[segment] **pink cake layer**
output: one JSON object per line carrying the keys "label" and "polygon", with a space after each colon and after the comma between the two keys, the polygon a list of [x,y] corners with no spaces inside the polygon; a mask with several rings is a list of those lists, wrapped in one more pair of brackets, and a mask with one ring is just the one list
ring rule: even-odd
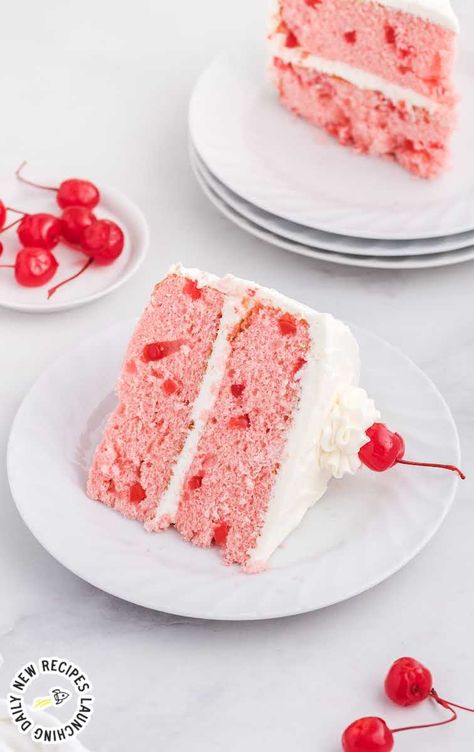
{"label": "pink cake layer", "polygon": [[428,178],[436,176],[447,163],[449,138],[455,124],[455,116],[453,108],[440,106],[434,113],[418,108],[408,108],[402,103],[395,104],[378,92],[360,89],[342,79],[305,68],[292,66],[275,57],[273,62],[280,99],[287,108],[317,126],[323,128],[343,145],[351,146],[359,152],[392,159],[417,176]]}
{"label": "pink cake layer", "polygon": [[172,274],[156,286],[150,304],[143,315],[130,341],[118,387],[119,405],[107,423],[103,439],[96,451],[89,477],[88,495],[114,508],[127,517],[141,521],[154,515],[158,500],[168,485],[173,465],[183,446],[188,432],[191,410],[200,388],[222,315],[223,294],[211,288],[197,289],[195,283]]}
{"label": "pink cake layer", "polygon": [[306,321],[296,319],[273,308],[256,305],[237,329],[232,338],[232,347],[218,395],[199,442],[196,454],[186,477],[176,519],[176,528],[188,540],[199,546],[208,547],[214,542],[223,547],[224,558],[227,563],[245,563],[260,533],[296,406],[300,396],[299,372],[304,364],[304,359],[310,345],[310,335]]}
{"label": "pink cake layer", "polygon": [[454,95],[451,81],[455,50],[456,34],[450,30],[413,15],[372,2],[348,0],[281,0],[281,17],[291,33],[288,39],[290,46],[295,46],[295,40],[307,52],[327,59],[340,61],[380,76],[389,81],[414,90],[439,102],[453,103]]}

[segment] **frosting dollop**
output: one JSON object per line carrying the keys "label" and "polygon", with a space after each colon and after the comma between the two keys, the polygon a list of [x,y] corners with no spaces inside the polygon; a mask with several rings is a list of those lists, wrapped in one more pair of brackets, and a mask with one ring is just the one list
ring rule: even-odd
{"label": "frosting dollop", "polygon": [[361,467],[361,462],[358,455],[360,448],[369,441],[365,431],[380,418],[380,414],[376,408],[374,402],[361,387],[348,386],[338,393],[322,431],[319,446],[321,467],[330,471],[333,477],[339,479],[348,473],[352,474]]}

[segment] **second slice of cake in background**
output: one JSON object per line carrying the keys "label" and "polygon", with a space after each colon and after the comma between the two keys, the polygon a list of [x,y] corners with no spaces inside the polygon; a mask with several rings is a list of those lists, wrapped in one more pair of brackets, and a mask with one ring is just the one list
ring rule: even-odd
{"label": "second slice of cake in background", "polygon": [[359,152],[392,159],[417,176],[431,179],[448,165],[449,141],[456,122],[456,98],[453,75],[458,23],[449,0],[279,0],[272,22],[271,42],[271,62],[280,98],[285,106],[311,123],[324,129],[342,144],[354,147]]}

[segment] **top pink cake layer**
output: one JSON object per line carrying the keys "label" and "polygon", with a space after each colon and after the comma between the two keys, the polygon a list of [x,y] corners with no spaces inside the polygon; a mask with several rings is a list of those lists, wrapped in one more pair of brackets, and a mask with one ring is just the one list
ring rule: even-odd
{"label": "top pink cake layer", "polygon": [[150,303],[137,326],[129,344],[118,386],[119,405],[108,421],[102,442],[97,449],[89,475],[88,492],[90,497],[101,501],[133,519],[145,520],[152,517],[161,496],[167,487],[175,461],[181,451],[188,432],[192,406],[198,394],[220,323],[223,301],[222,293],[207,287],[199,291],[193,281],[171,274],[156,286]]}
{"label": "top pink cake layer", "polygon": [[301,46],[307,52],[330,60],[339,61],[379,76],[402,87],[409,88],[436,101],[446,104],[454,103],[455,97],[452,81],[456,36],[453,31],[413,15],[381,5],[376,2],[355,2],[351,0],[281,0],[280,7],[281,17],[284,23],[283,29],[287,34],[287,47]]}

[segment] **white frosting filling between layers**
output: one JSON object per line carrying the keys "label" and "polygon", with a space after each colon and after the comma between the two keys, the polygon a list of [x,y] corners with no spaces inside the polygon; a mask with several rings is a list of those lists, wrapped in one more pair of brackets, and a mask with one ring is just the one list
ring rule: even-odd
{"label": "white frosting filling between layers", "polygon": [[436,111],[439,107],[438,103],[423,95],[411,89],[394,84],[378,76],[342,62],[329,60],[313,55],[304,52],[302,47],[289,48],[285,46],[286,35],[281,33],[274,33],[270,38],[270,50],[272,57],[275,56],[287,63],[341,78],[362,89],[380,92],[388,99],[395,103],[402,102],[413,107],[420,107],[432,112]]}
{"label": "white frosting filling between layers", "polygon": [[328,314],[322,314],[275,291],[229,275],[222,278],[194,269],[186,269],[176,264],[169,272],[194,280],[199,287],[210,286],[227,295],[220,327],[199,396],[194,405],[192,415],[195,425],[176,464],[172,479],[158,506],[156,520],[166,514],[173,518],[186,474],[194,455],[208,415],[217,395],[217,388],[224,374],[230,347],[227,336],[232,327],[241,319],[244,312],[257,302],[266,303],[305,319],[310,326],[311,344],[306,363],[300,371],[301,397],[295,412],[261,532],[248,563],[250,570],[267,561],[278,545],[298,526],[306,511],[325,493],[330,477],[338,477],[357,468],[359,448],[368,440],[364,432],[380,415],[362,389],[356,389],[360,368],[358,346],[348,327]]}
{"label": "white frosting filling between layers", "polygon": [[[145,523],[145,528],[153,531],[156,527],[156,521],[166,515],[173,521],[176,513],[185,478],[193,460],[210,411],[216,399],[219,385],[225,373],[226,362],[230,351],[230,345],[228,335],[232,329],[242,318],[244,312],[240,304],[240,300],[229,296],[224,302],[219,329],[201,386],[200,391],[193,405],[190,420],[193,424],[193,428],[189,431],[183,448],[176,462],[168,487],[159,501],[154,520]],[[180,267],[174,267],[170,273],[180,273],[189,278],[195,278],[185,270]]]}

